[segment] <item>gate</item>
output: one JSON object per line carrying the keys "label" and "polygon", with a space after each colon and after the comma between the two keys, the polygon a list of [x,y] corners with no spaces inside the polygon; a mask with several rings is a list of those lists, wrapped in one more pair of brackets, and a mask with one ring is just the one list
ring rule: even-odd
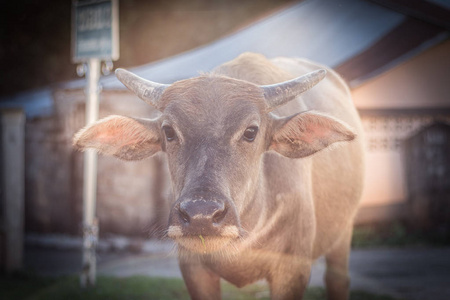
{"label": "gate", "polygon": [[415,135],[407,140],[404,145],[406,162],[405,161],[406,171],[407,185],[411,207],[411,221],[415,228],[443,230],[446,235],[450,235],[450,125],[445,123],[437,122],[421,130]]}

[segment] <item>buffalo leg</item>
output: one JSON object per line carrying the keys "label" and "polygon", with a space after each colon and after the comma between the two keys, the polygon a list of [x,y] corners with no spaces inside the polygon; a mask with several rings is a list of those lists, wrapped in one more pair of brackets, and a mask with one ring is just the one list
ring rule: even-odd
{"label": "buffalo leg", "polygon": [[189,293],[192,300],[202,300],[221,299],[220,282],[220,277],[216,274],[207,269],[199,262],[180,262],[180,269],[182,273],[183,277],[185,283]]}
{"label": "buffalo leg", "polygon": [[341,238],[329,253],[325,256],[326,260],[326,271],[325,278],[327,294],[327,300],[347,300],[349,296],[350,279],[348,273],[348,267],[353,227],[349,226]]}

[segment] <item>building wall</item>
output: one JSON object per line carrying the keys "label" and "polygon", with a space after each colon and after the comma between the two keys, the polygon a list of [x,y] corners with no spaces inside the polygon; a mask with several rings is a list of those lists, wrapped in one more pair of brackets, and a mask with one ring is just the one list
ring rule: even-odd
{"label": "building wall", "polygon": [[419,110],[414,112],[408,111],[390,111],[382,113],[370,113],[361,111],[362,120],[365,133],[366,149],[366,168],[365,187],[362,199],[362,205],[367,206],[388,205],[404,203],[408,200],[409,196],[406,184],[406,166],[407,162],[405,156],[405,141],[419,132],[419,130],[438,121],[450,123],[450,110],[439,113],[436,112],[432,113]]}
{"label": "building wall", "polygon": [[448,40],[397,66],[385,73],[371,80],[356,88],[352,92],[356,106],[360,109],[384,109],[431,108],[450,107],[450,38]]}
{"label": "building wall", "polygon": [[[27,232],[50,233],[66,233],[77,234],[81,232],[82,209],[82,181],[83,155],[72,148],[72,136],[84,126],[84,93],[80,90],[59,90],[54,93],[56,112],[52,117],[27,120],[26,131],[26,227]],[[150,232],[161,228],[153,226],[161,219],[167,219],[169,191],[170,185],[166,172],[164,157],[158,156],[138,162],[124,162],[114,158],[100,156],[98,162],[98,180],[97,215],[100,221],[100,235],[117,234],[148,236]],[[100,118],[112,114],[130,115],[140,117],[151,117],[156,112],[129,92],[119,91],[104,91],[101,95]]]}
{"label": "building wall", "polygon": [[54,117],[36,118],[32,120],[27,120],[25,130],[25,162],[26,166],[25,175],[25,210],[26,220],[25,225],[27,231],[44,232],[75,232],[76,228],[71,225],[80,215],[81,210],[73,192],[73,175],[71,171],[73,162],[68,140],[64,133],[64,117]]}
{"label": "building wall", "polygon": [[366,179],[366,185],[362,202],[363,207],[368,207],[406,203],[409,197],[406,185],[406,160],[404,156],[404,141],[417,133],[420,129],[437,121],[450,123],[450,41],[447,41],[433,48],[352,90],[354,100],[361,114],[366,136],[366,145],[367,151],[366,162],[367,166]]}

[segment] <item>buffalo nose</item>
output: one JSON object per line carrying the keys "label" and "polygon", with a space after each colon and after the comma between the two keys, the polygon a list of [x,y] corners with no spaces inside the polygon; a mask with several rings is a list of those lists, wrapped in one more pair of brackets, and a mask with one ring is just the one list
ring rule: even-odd
{"label": "buffalo nose", "polygon": [[195,199],[181,202],[179,208],[179,213],[181,218],[185,223],[187,225],[193,226],[197,225],[202,227],[206,226],[207,227],[220,224],[225,217],[227,213],[227,208],[223,202],[214,201],[210,201],[202,199]]}

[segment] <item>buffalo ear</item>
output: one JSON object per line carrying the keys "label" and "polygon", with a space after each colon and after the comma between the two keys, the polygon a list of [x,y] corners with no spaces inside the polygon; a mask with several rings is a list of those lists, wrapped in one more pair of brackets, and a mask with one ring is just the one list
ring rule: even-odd
{"label": "buffalo ear", "polygon": [[118,116],[109,116],[90,125],[80,130],[74,137],[73,143],[76,148],[83,150],[90,148],[96,149],[100,153],[108,155],[112,155],[124,160],[139,160],[151,156],[161,150],[160,133],[158,124],[155,120],[151,120]]}
{"label": "buffalo ear", "polygon": [[333,143],[353,140],[356,136],[352,129],[342,122],[330,116],[316,112],[310,111],[296,114],[292,116],[275,120],[274,125],[274,131],[271,144],[269,148],[289,158],[299,158],[308,156],[327,147]]}

